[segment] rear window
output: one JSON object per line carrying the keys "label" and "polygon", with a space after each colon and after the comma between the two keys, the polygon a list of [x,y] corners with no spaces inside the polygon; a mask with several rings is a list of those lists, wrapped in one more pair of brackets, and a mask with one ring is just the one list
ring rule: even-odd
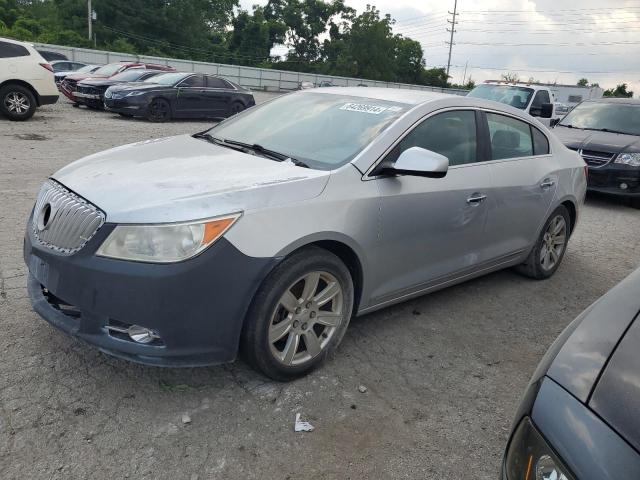
{"label": "rear window", "polygon": [[21,45],[5,42],[0,41],[0,58],[8,58],[29,56],[30,54],[27,48]]}
{"label": "rear window", "polygon": [[534,155],[544,155],[549,154],[549,143],[547,138],[541,131],[536,128],[532,126],[531,128],[533,140]]}
{"label": "rear window", "polygon": [[207,86],[210,88],[232,88],[230,84],[224,80],[216,77],[207,76]]}

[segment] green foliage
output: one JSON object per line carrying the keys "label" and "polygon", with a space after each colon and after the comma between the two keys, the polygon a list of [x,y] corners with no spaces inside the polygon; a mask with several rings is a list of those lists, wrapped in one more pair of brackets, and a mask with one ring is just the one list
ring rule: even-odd
{"label": "green foliage", "polygon": [[615,89],[609,89],[604,91],[603,96],[608,97],[612,97],[629,98],[633,97],[633,91],[627,91],[627,83],[623,83],[617,85]]}
{"label": "green foliage", "polygon": [[588,86],[588,79],[584,78],[582,78],[577,82],[577,86]]}

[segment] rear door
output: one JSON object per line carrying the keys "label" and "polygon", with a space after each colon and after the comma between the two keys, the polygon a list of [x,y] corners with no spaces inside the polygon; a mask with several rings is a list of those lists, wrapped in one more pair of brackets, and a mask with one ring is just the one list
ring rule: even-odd
{"label": "rear door", "polygon": [[486,234],[490,240],[490,254],[493,258],[525,251],[534,243],[547,216],[557,188],[559,166],[549,151],[549,142],[545,134],[533,125],[518,118],[495,112],[485,112],[484,119],[489,145],[493,183],[491,195],[495,200],[495,210],[490,217]]}
{"label": "rear door", "polygon": [[230,89],[234,89],[231,85],[223,79],[213,76],[205,76],[207,85],[206,98],[207,96],[207,104],[212,116],[215,115],[225,115],[229,110],[231,96]]}
{"label": "rear door", "polygon": [[378,177],[376,181],[381,195],[381,217],[379,250],[375,256],[373,301],[377,304],[422,290],[477,269],[486,260],[488,244],[485,232],[490,204],[488,193],[492,183],[490,166],[485,163],[475,110],[449,110],[429,117],[408,133],[390,153],[385,161],[394,162],[402,151],[415,145],[449,157],[450,167],[444,178],[428,178],[406,175]]}

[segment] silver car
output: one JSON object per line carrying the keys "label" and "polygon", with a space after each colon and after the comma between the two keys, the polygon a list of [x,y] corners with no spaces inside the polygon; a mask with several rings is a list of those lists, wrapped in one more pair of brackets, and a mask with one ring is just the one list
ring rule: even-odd
{"label": "silver car", "polygon": [[295,92],[250,109],[200,133],[140,142],[88,156],[61,169],[43,184],[27,226],[24,254],[30,273],[28,287],[34,310],[55,326],[117,357],[152,365],[193,366],[233,361],[240,349],[251,364],[273,379],[290,380],[316,367],[340,343],[352,316],[360,315],[503,268],[512,267],[535,279],[548,278],[559,268],[586,192],[586,166],[578,154],[565,148],[544,126],[517,109],[480,99],[395,89],[328,88]]}

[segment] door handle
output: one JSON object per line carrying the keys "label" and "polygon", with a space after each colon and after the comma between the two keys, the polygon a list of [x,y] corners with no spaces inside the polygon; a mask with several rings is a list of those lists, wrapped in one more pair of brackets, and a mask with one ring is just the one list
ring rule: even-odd
{"label": "door handle", "polygon": [[553,186],[555,183],[554,181],[548,178],[544,180],[543,181],[540,185],[541,188],[543,189],[547,189]]}
{"label": "door handle", "polygon": [[487,197],[486,195],[478,194],[474,194],[466,200],[467,204],[474,206],[476,206],[483,202]]}

